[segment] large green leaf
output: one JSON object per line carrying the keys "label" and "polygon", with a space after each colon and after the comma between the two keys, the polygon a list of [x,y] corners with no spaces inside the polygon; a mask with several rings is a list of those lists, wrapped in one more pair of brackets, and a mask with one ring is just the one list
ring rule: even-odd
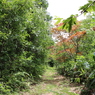
{"label": "large green leaf", "polygon": [[83,6],[82,6],[78,9],[82,11],[80,12],[85,14],[86,13],[95,11],[95,1],[89,1],[88,3]]}
{"label": "large green leaf", "polygon": [[72,27],[72,25],[76,24],[77,19],[76,19],[75,15],[71,15],[70,17],[65,20],[63,20],[63,24],[62,29],[66,29],[69,33],[71,31]]}

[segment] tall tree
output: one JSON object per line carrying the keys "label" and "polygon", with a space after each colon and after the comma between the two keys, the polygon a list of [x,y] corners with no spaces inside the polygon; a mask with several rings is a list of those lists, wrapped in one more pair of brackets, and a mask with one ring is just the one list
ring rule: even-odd
{"label": "tall tree", "polygon": [[46,49],[52,42],[52,41],[49,30],[50,25],[48,21],[50,17],[47,14],[47,13],[46,9],[48,5],[47,1],[43,0],[1,0],[0,3],[0,75],[1,81],[6,83],[10,86],[12,90],[20,89],[24,88],[21,85],[22,81],[28,78],[34,79],[38,79],[42,74],[44,70],[44,64],[46,61],[48,50]]}

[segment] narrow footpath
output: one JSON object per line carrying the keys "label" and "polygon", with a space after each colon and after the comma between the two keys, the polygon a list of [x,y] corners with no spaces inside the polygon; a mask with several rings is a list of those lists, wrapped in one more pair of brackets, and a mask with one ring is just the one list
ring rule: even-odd
{"label": "narrow footpath", "polygon": [[82,86],[80,86],[76,84],[70,83],[70,81],[64,77],[56,73],[56,70],[53,68],[48,68],[44,74],[42,78],[42,81],[40,83],[33,85],[30,87],[30,91],[28,92],[24,92],[20,94],[22,95],[79,95],[81,90]]}

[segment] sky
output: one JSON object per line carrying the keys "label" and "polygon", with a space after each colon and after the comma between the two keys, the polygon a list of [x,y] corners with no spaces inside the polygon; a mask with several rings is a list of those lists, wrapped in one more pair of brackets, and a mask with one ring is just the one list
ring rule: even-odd
{"label": "sky", "polygon": [[[80,14],[80,11],[77,10],[81,7],[79,6],[82,6],[88,2],[87,0],[47,0],[49,4],[47,11],[49,12],[51,16],[55,17],[56,16],[60,17],[64,19],[68,18],[69,16],[73,14],[73,15],[78,14]],[[79,20],[85,19],[84,15],[82,15],[78,17],[78,21]]]}

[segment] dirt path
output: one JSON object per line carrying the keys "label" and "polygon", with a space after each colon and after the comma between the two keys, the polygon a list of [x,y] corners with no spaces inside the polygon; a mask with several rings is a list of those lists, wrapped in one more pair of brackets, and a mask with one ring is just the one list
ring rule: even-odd
{"label": "dirt path", "polygon": [[30,91],[25,93],[21,93],[21,95],[79,95],[81,87],[81,86],[73,84],[71,84],[69,80],[62,76],[57,74],[55,70],[56,69],[50,68],[45,72],[45,73],[42,78],[42,81],[38,84],[33,85],[30,87]]}

